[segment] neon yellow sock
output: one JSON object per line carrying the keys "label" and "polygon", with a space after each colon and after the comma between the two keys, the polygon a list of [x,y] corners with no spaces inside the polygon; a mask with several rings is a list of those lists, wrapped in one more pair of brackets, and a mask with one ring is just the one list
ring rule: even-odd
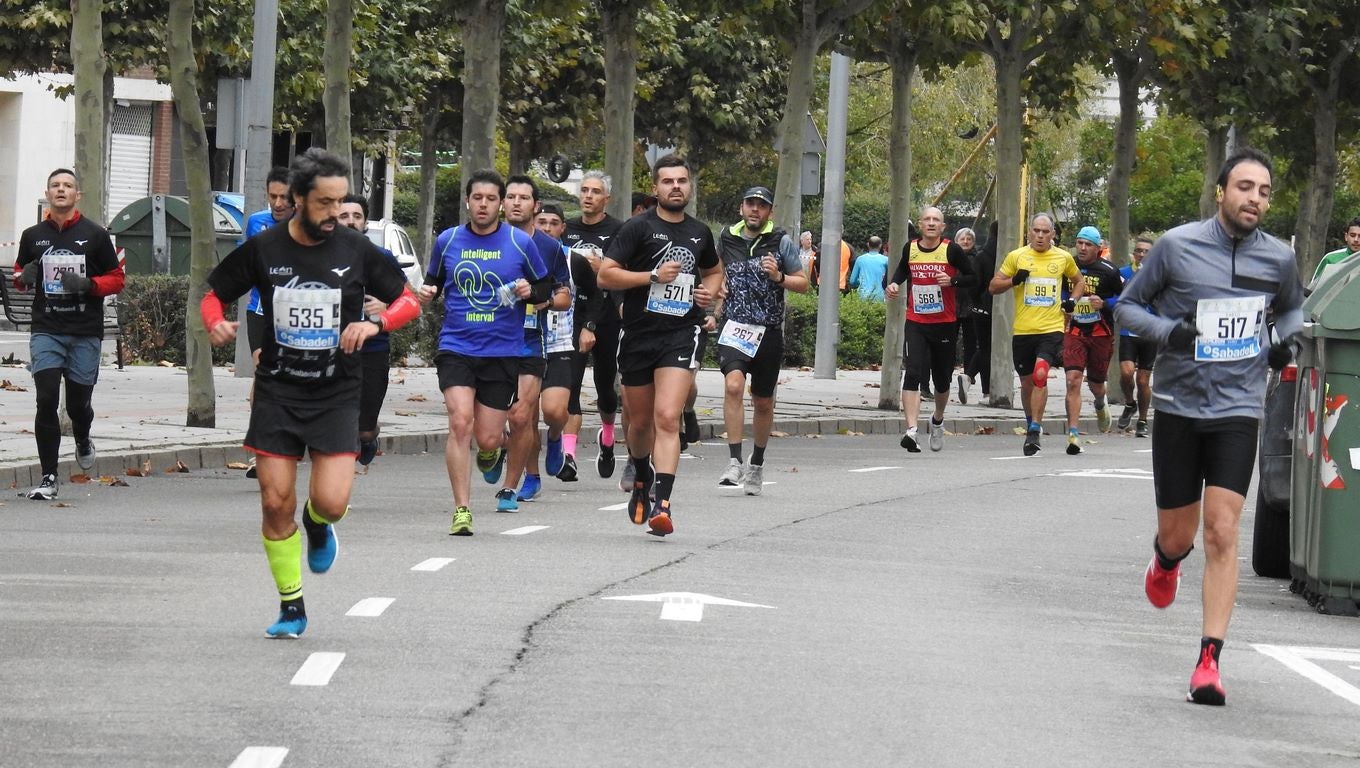
{"label": "neon yellow sock", "polygon": [[316,513],[309,498],[305,503],[304,512],[312,522],[323,525],[333,524],[343,519],[350,512],[350,507],[347,506],[341,516],[334,521],[329,520]]}
{"label": "neon yellow sock", "polygon": [[285,540],[272,540],[262,537],[266,554],[281,600],[293,600],[302,596],[302,579],[301,560],[303,545],[300,531],[296,531]]}

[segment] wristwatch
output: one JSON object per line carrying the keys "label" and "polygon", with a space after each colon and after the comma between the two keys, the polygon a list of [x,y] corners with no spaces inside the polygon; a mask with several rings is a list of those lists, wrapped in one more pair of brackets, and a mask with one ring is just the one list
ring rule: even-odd
{"label": "wristwatch", "polygon": [[654,268],[650,274],[650,282],[654,284],[660,282],[659,275],[659,268]]}
{"label": "wristwatch", "polygon": [[380,315],[374,315],[366,318],[367,321],[373,324],[377,327],[379,332],[381,332],[385,330],[383,322]]}
{"label": "wristwatch", "polygon": [[594,321],[587,321],[584,325],[584,330],[587,330],[591,332],[595,332],[598,324]]}

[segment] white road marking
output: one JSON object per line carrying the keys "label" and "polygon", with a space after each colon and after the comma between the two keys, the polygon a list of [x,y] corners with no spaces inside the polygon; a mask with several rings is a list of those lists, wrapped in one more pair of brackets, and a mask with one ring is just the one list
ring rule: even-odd
{"label": "white road marking", "polygon": [[1022,456],[1009,456],[989,457],[993,460],[1007,461],[1012,460],[1021,460],[1026,459],[1032,457],[1020,455]]}
{"label": "white road marking", "polygon": [[454,558],[429,558],[413,566],[410,570],[414,571],[433,572],[438,571],[449,564],[454,562]]}
{"label": "white road marking", "polygon": [[650,602],[662,602],[662,608],[659,619],[663,620],[697,622],[702,621],[705,605],[711,604],[716,605],[740,607],[773,608],[773,606],[749,603],[690,592],[672,592],[658,594],[606,597],[601,599],[612,600]]}
{"label": "white road marking", "polygon": [[1312,660],[1351,662],[1360,662],[1360,651],[1343,649],[1279,646],[1260,644],[1253,644],[1254,648],[1263,654],[1279,661],[1287,667],[1353,704],[1360,706],[1360,690],[1316,664]]}
{"label": "white road marking", "polygon": [[521,535],[525,535],[549,528],[551,526],[539,525],[532,525],[513,529],[502,532],[502,535],[512,535],[516,536]]}
{"label": "white road marking", "polygon": [[1046,476],[1065,477],[1125,479],[1153,480],[1152,472],[1143,469],[1133,468],[1111,468],[1109,469],[1092,469],[1072,470],[1046,474]]}
{"label": "white road marking", "polygon": [[288,748],[282,747],[271,747],[254,746],[245,748],[228,768],[278,768],[282,763],[288,753]]}
{"label": "white road marking", "polygon": [[346,614],[347,616],[364,617],[378,617],[394,602],[395,598],[381,597],[372,597],[363,599],[354,605]]}
{"label": "white road marking", "polygon": [[291,680],[291,685],[312,686],[324,686],[328,684],[332,676],[337,670],[347,654],[339,652],[314,652],[306,660]]}
{"label": "white road marking", "polygon": [[624,502],[617,504],[599,508],[598,512],[599,511],[620,511],[626,509],[628,505],[628,502]]}
{"label": "white road marking", "polygon": [[[721,490],[736,490],[743,489],[744,485],[738,484],[740,485],[722,486],[717,486]],[[761,486],[766,486],[776,484],[778,481],[763,481]]]}
{"label": "white road marking", "polygon": [[1149,453],[1149,454],[1153,452],[1151,448],[1147,449],[1140,449],[1133,451],[1136,453]]}
{"label": "white road marking", "polygon": [[848,470],[849,472],[856,473],[865,473],[900,469],[903,467],[897,466],[877,466],[873,467],[867,467]]}

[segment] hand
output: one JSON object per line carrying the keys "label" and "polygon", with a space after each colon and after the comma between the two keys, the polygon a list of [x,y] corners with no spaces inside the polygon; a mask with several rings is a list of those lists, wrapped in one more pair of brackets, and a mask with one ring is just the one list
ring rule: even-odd
{"label": "hand", "polygon": [[950,286],[952,281],[951,276],[946,272],[942,270],[936,274],[936,281],[939,286]]}
{"label": "hand", "polygon": [[596,334],[588,329],[582,328],[579,339],[579,351],[586,354],[592,350],[596,343]]}
{"label": "hand", "polygon": [[761,263],[761,267],[770,281],[777,281],[779,274],[779,269],[776,261],[773,256],[769,254],[765,254],[762,258]]}
{"label": "hand", "polygon": [[239,323],[230,321],[222,320],[209,331],[209,339],[211,344],[215,346],[221,346],[234,340]]}
{"label": "hand", "polygon": [[1019,286],[1027,280],[1030,274],[1030,270],[1026,269],[1019,269],[1012,278],[1012,282],[1013,286]]}
{"label": "hand", "polygon": [[515,281],[513,290],[515,297],[521,300],[529,299],[531,288],[529,282],[521,278]]}
{"label": "hand", "polygon": [[706,315],[701,328],[706,332],[712,332],[716,330],[717,324],[716,317],[712,315]]}
{"label": "hand", "polygon": [[370,295],[365,295],[362,309],[364,316],[372,316],[380,314],[387,308],[387,304]]}
{"label": "hand", "polygon": [[681,271],[682,266],[679,261],[670,260],[661,263],[656,270],[659,283],[671,283],[676,279]]}
{"label": "hand", "polygon": [[36,259],[25,265],[18,279],[23,290],[30,290],[37,286],[41,281],[42,264],[40,259]]}
{"label": "hand", "polygon": [[425,283],[417,290],[417,297],[422,304],[427,304],[434,298],[437,293],[437,289],[433,284]]}
{"label": "hand", "polygon": [[1073,313],[1075,310],[1075,306],[1076,302],[1072,299],[1069,298],[1062,301],[1061,308],[1064,313]]}
{"label": "hand", "polygon": [[1193,350],[1198,333],[1198,328],[1194,323],[1186,320],[1180,320],[1170,333],[1167,340],[1168,348],[1181,351],[1189,351]]}
{"label": "hand", "polygon": [[885,289],[885,295],[890,300],[895,300],[898,296],[900,292],[900,286],[896,283],[889,283]]}
{"label": "hand", "polygon": [[1277,371],[1281,370],[1293,360],[1294,354],[1292,346],[1285,342],[1277,342],[1270,346],[1268,352],[1268,363],[1271,369]]}
{"label": "hand", "polygon": [[702,282],[694,289],[694,303],[701,309],[707,309],[712,305],[715,297],[711,291]]}
{"label": "hand", "polygon": [[1101,297],[1093,295],[1084,296],[1086,298],[1093,310],[1098,311],[1102,309],[1105,303]]}
{"label": "hand", "polygon": [[62,275],[61,281],[64,289],[67,293],[78,295],[88,294],[94,285],[91,280],[74,272],[67,272]]}
{"label": "hand", "polygon": [[340,340],[340,345],[343,352],[347,354],[358,351],[363,345],[366,340],[380,332],[378,325],[367,320],[363,320],[349,323],[342,332]]}

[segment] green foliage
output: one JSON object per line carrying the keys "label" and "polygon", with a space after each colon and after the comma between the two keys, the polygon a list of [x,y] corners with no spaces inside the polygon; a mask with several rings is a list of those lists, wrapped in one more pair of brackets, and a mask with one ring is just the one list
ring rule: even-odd
{"label": "green foliage", "polygon": [[[866,191],[856,193],[846,199],[843,212],[842,239],[851,244],[852,250],[856,255],[864,250],[869,237],[878,236],[886,241],[889,235],[890,219],[887,194],[883,192],[874,193]],[[810,209],[808,205],[814,198],[808,198],[804,208],[804,228],[813,232],[814,241],[820,243],[822,222],[821,207],[821,196],[815,196],[815,208]]]}
{"label": "green foliage", "polygon": [[[839,310],[841,329],[837,367],[846,369],[867,368],[881,363],[886,311],[885,303],[862,299],[854,292],[840,298]],[[818,295],[814,293],[800,294],[789,292],[786,296],[785,352],[784,365],[792,367],[813,366],[815,357],[816,341],[816,324]]]}
{"label": "green foliage", "polygon": [[[151,276],[129,275],[118,300],[120,324],[122,328],[125,352],[129,361],[155,364],[164,360],[177,365],[185,365],[186,334],[185,323],[189,277],[160,275]],[[234,345],[213,348],[213,365],[230,365],[234,360]],[[225,312],[228,317],[235,317],[235,309],[233,305]]]}
{"label": "green foliage", "polygon": [[1161,233],[1174,226],[1198,219],[1198,206],[1203,176],[1204,148],[1204,131],[1188,118],[1162,116],[1140,129],[1134,169],[1130,181],[1130,233],[1134,236],[1144,233]]}
{"label": "green foliage", "polygon": [[439,334],[442,327],[444,313],[442,301],[424,305],[420,316],[390,334],[391,359],[394,364],[407,365],[414,365],[417,358],[427,366],[433,365],[434,358],[437,351]]}

